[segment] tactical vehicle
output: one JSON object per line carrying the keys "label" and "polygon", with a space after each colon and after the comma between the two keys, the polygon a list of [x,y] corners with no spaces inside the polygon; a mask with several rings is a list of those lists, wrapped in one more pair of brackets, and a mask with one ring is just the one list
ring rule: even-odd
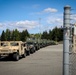
{"label": "tactical vehicle", "polygon": [[30,53],[34,53],[36,50],[33,42],[27,42],[28,47],[29,45]]}
{"label": "tactical vehicle", "polygon": [[22,41],[1,41],[0,44],[0,57],[4,56],[8,56],[13,57],[17,62],[19,59],[19,57],[22,57],[20,56],[25,57],[26,57],[26,50],[24,46]]}
{"label": "tactical vehicle", "polygon": [[27,40],[26,41],[30,49],[30,53],[34,53],[36,51],[35,42],[34,44],[34,39],[32,38],[27,38]]}

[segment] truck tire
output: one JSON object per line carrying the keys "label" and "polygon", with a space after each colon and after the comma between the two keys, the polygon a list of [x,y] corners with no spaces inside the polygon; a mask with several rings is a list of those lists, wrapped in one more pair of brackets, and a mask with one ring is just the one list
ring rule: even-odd
{"label": "truck tire", "polygon": [[26,50],[22,56],[24,59],[26,56]]}
{"label": "truck tire", "polygon": [[1,60],[1,55],[0,58]]}
{"label": "truck tire", "polygon": [[30,49],[28,52],[28,55],[30,55]]}
{"label": "truck tire", "polygon": [[18,61],[19,59],[19,53],[15,53],[14,55],[13,53],[13,57],[15,61]]}
{"label": "truck tire", "polygon": [[35,52],[33,47],[32,50],[32,54]]}
{"label": "truck tire", "polygon": [[26,54],[27,56],[30,55],[30,50],[25,52],[27,53]]}
{"label": "truck tire", "polygon": [[36,48],[35,47],[33,48],[34,54],[36,52]]}

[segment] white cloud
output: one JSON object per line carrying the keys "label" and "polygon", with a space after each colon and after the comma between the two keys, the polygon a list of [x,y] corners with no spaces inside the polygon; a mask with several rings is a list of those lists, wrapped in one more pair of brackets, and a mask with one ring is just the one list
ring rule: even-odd
{"label": "white cloud", "polygon": [[58,10],[54,8],[49,8],[51,7],[41,10],[43,11],[38,12],[34,12],[30,13],[30,15],[34,15],[39,14],[40,15],[41,14],[52,13],[56,13]]}
{"label": "white cloud", "polygon": [[57,11],[57,9],[53,8],[47,8],[43,10],[43,12],[50,13],[58,12]]}
{"label": "white cloud", "polygon": [[48,24],[51,24],[62,25],[63,21],[61,18],[53,18],[49,17],[47,21]]}
{"label": "white cloud", "polygon": [[0,27],[3,27],[2,24],[3,23],[0,23]]}
{"label": "white cloud", "polygon": [[71,15],[71,19],[75,21],[76,21],[76,14],[72,14],[74,15]]}
{"label": "white cloud", "polygon": [[11,30],[16,29],[17,29],[21,31],[26,29],[29,30],[34,28],[38,26],[39,25],[37,21],[32,21],[26,20],[24,21],[20,21],[12,22],[0,23],[1,27],[2,25],[1,29],[3,29],[3,30],[8,28],[9,29],[13,29]]}
{"label": "white cloud", "polygon": [[62,14],[60,15],[56,15],[47,17],[47,23],[51,26],[49,26],[52,30],[55,26],[60,27],[63,25],[63,18]]}
{"label": "white cloud", "polygon": [[[59,27],[63,26],[63,14],[53,14],[53,17],[52,15],[48,17],[47,18],[47,23],[49,24],[49,28],[52,29],[56,26]],[[69,22],[76,23],[76,14],[72,14],[74,15],[70,15],[72,16],[69,18],[73,19]]]}

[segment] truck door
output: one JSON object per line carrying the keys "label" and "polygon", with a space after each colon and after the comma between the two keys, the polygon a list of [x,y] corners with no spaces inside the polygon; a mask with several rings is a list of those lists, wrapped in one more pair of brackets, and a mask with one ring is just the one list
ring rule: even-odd
{"label": "truck door", "polygon": [[21,53],[24,54],[24,48],[22,43],[21,46]]}

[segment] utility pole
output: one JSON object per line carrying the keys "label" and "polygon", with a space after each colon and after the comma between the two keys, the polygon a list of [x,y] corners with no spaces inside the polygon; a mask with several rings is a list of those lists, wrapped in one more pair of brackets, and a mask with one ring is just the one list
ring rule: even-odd
{"label": "utility pole", "polygon": [[69,52],[70,54],[69,50],[69,46],[70,44],[69,40],[70,36],[69,38],[70,34],[70,13],[71,7],[68,5],[64,7],[64,23],[63,28],[64,26],[63,37],[63,75],[69,75]]}

